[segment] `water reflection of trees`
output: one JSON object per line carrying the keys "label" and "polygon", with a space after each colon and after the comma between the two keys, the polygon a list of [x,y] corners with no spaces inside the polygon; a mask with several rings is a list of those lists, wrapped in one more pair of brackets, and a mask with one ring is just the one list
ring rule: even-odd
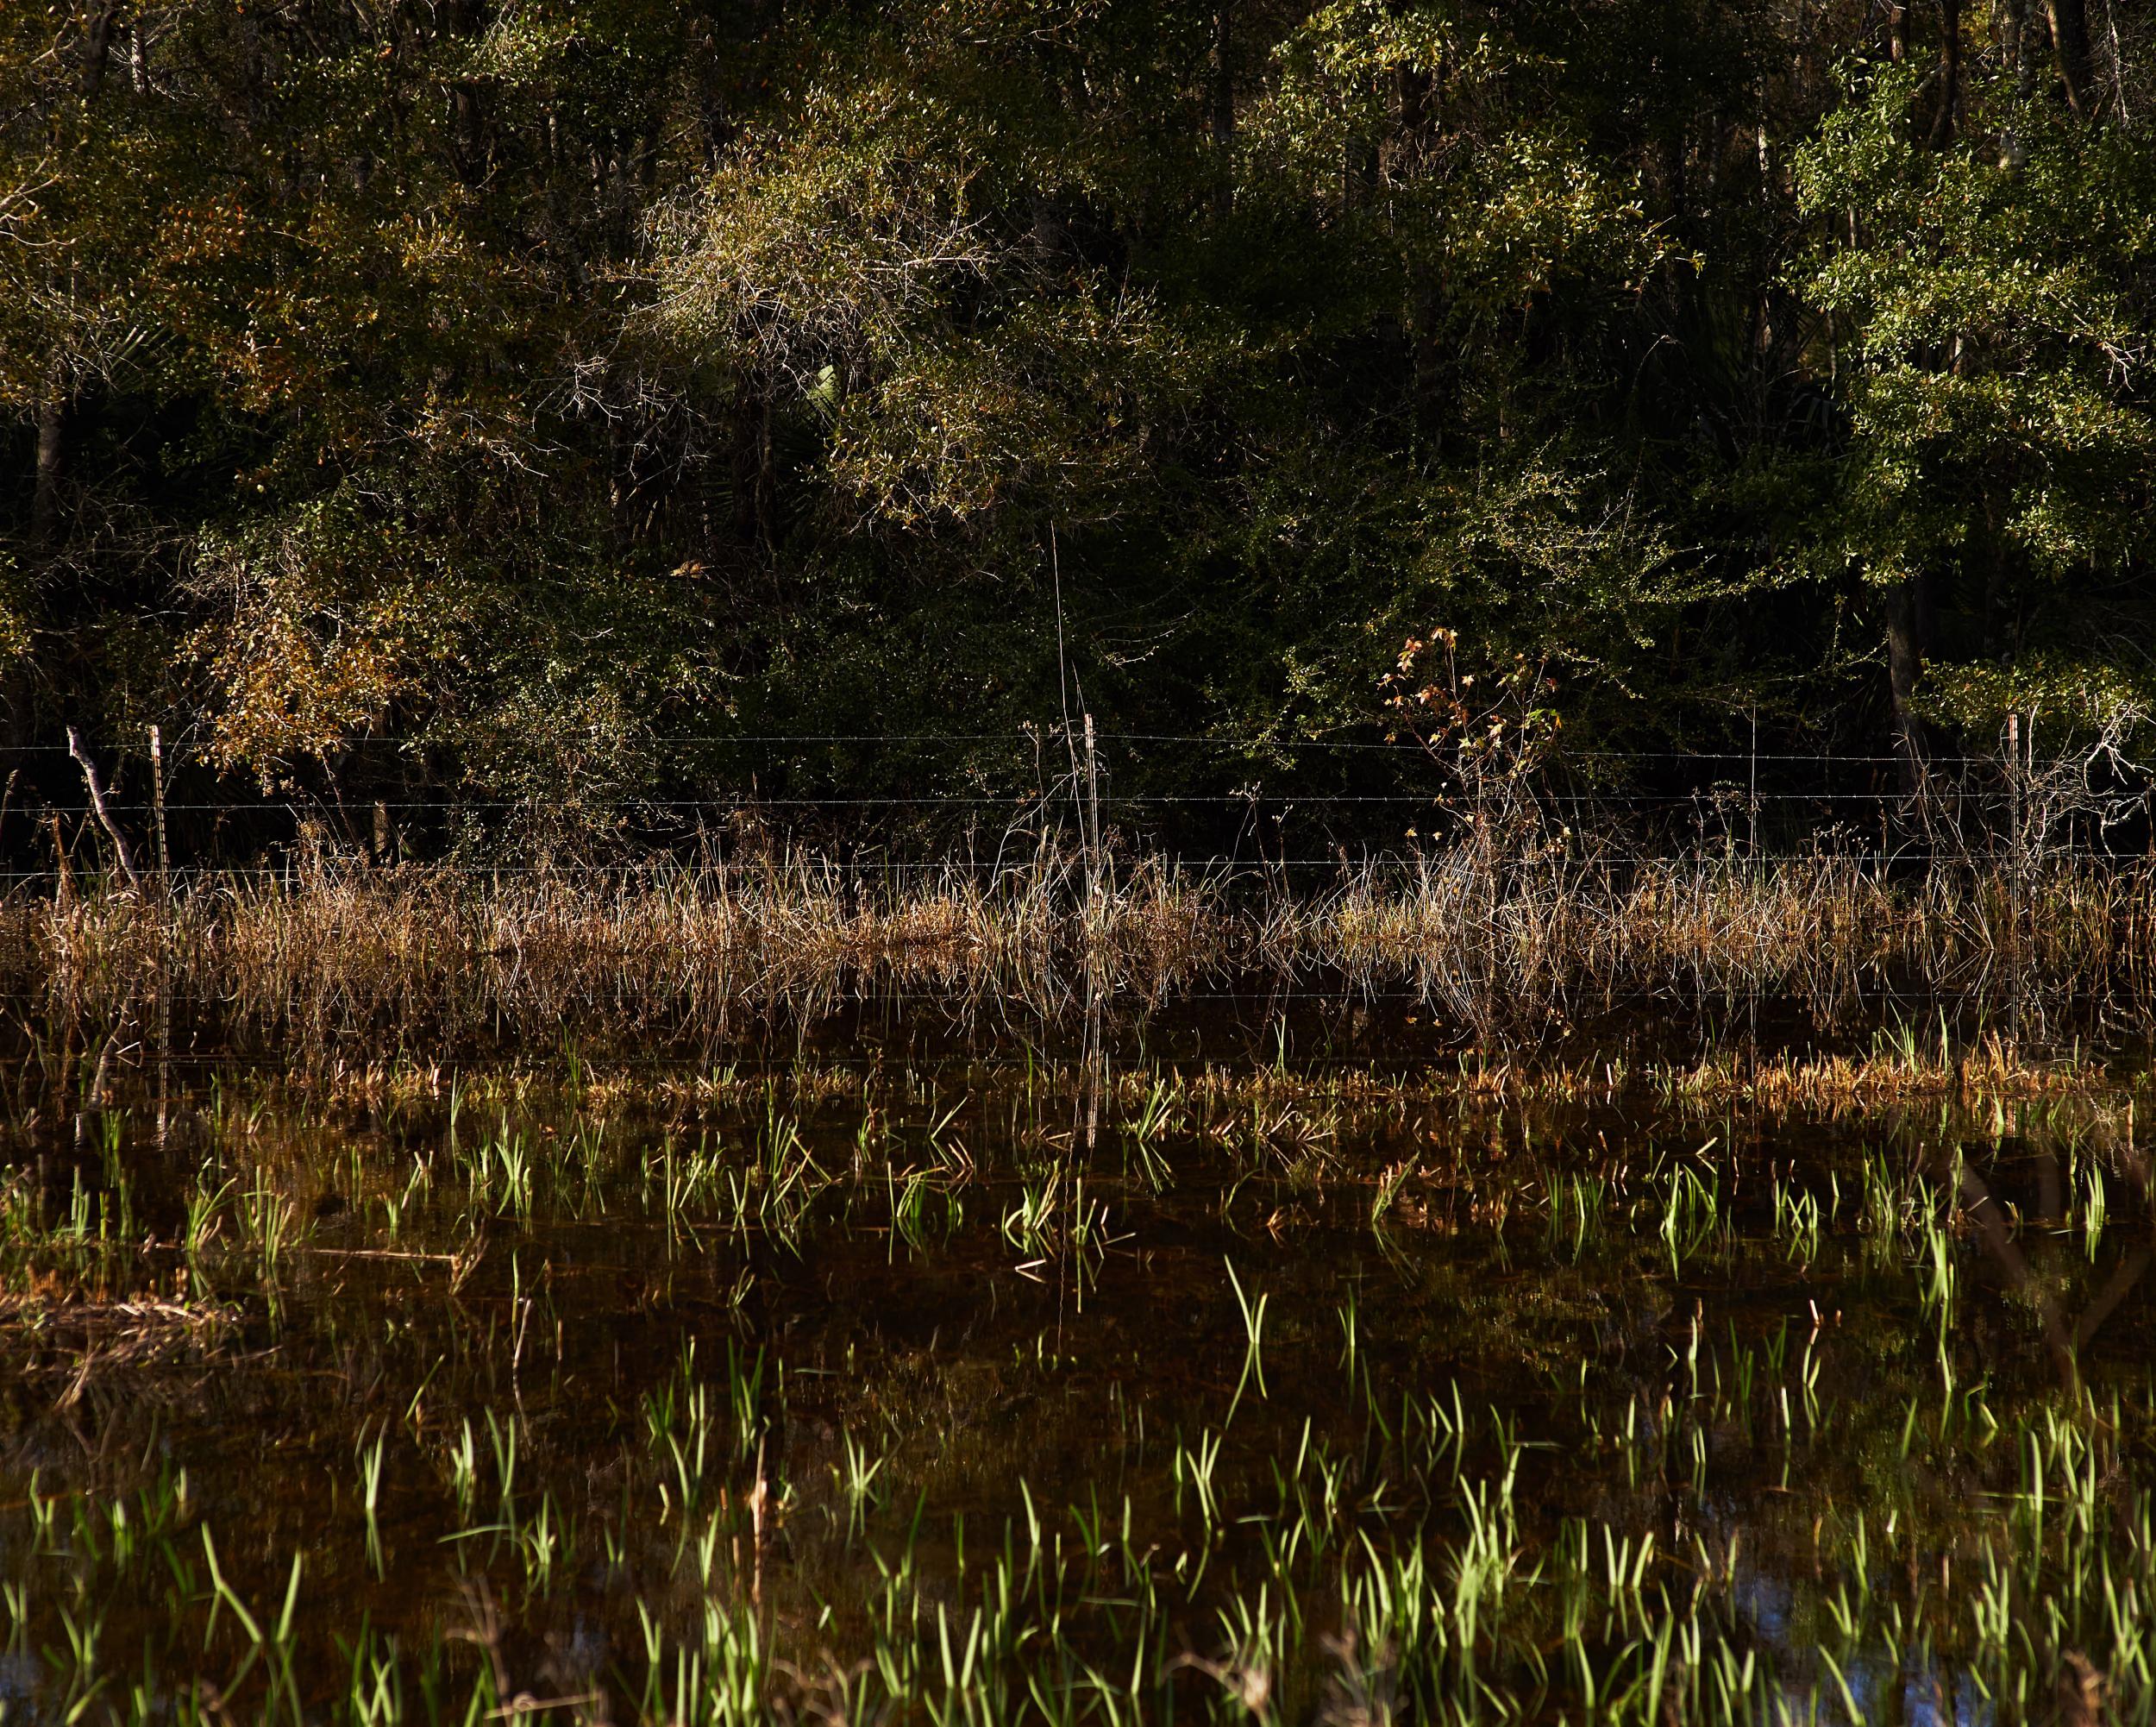
{"label": "water reflection of trees", "polygon": [[[2081,1359],[2103,1326],[2141,1280],[2156,1253],[2156,1246],[2147,1240],[2137,1242],[2076,1316],[2068,1315],[2056,1291],[2035,1273],[2018,1244],[2004,1204],[1977,1172],[1964,1165],[1959,1176],[1963,1208],[1993,1262],[2036,1311],[2048,1352],[2065,1391],[2076,1396],[2082,1388]],[[2046,1149],[2034,1153],[2038,1198],[2034,1218],[2041,1223],[2064,1223],[2069,1219],[2059,1159],[2053,1152]],[[2149,1196],[2149,1173],[2146,1161],[2132,1147],[2124,1147],[2120,1159],[2147,1209]]]}

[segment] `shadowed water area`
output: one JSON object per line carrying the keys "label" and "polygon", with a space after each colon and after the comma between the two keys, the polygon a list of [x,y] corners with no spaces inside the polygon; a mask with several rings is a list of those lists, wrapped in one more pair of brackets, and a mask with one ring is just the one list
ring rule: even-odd
{"label": "shadowed water area", "polygon": [[392,1068],[291,1077],[43,1049],[13,1066],[0,1205],[0,1702],[6,1721],[345,1722],[1148,1719],[2146,1720],[2152,1709],[2151,1219],[2134,1076],[1994,1064],[1882,1043],[1858,1066],[1299,1063],[1283,1033],[1272,1058],[1079,1068],[1036,1054],[486,1072]]}

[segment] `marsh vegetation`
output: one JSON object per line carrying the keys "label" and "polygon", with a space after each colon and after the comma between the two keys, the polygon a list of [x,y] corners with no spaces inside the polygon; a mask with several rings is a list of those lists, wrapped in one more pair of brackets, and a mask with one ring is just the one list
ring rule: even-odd
{"label": "marsh vegetation", "polygon": [[2155,14],[2118,0],[57,0],[0,6],[0,1727],[1129,1727],[1180,1720],[1294,1727],[2088,1727],[2156,1718],[2156,1208],[2147,1138],[2156,982]]}
{"label": "marsh vegetation", "polygon": [[1990,1029],[2038,1042],[2145,1033],[2156,969],[2156,864],[2058,850],[1907,864],[1880,854],[1612,856],[1552,830],[1514,851],[1466,845],[1333,867],[1329,877],[1039,846],[1020,858],[876,869],[807,852],[587,869],[473,870],[429,864],[386,870],[319,856],[282,868],[206,874],[146,889],[109,880],[0,898],[0,983],[25,1013],[60,1024],[192,1029],[309,1060],[388,1046],[464,1055],[558,1046],[670,1048],[696,1057],[755,1027],[802,1034],[882,1014],[940,1015],[962,1033],[1034,1035],[1107,1006],[1124,1019],[1188,1017],[1224,999],[1337,1002],[1328,1048],[1352,1054],[1364,1029],[1415,1020],[1493,1047],[1545,1044],[1579,1027],[1635,1026],[1643,1014],[1758,1030],[1760,1016],[1827,1038],[1945,1015],[1966,1042]]}
{"label": "marsh vegetation", "polygon": [[1832,1059],[1357,1062],[1297,1053],[1071,1064],[1051,1053],[736,1056],[714,1065],[548,1060],[457,1070],[385,1058],[279,1073],[48,1041],[14,1064],[0,1220],[0,1691],[9,1720],[214,1723],[1283,1721],[2145,1721],[2156,1706],[2147,1628],[2156,1570],[2147,1083],[1908,1030]]}

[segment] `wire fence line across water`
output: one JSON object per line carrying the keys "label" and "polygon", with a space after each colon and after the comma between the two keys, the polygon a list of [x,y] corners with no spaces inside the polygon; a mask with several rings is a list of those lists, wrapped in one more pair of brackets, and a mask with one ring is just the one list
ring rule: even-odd
{"label": "wire fence line across water", "polygon": [[[324,783],[241,795],[158,746],[117,754],[101,788],[93,756],[74,743],[0,750],[9,781],[0,801],[0,876],[23,880],[64,849],[73,861],[101,826],[115,847],[177,827],[182,844],[166,867],[254,869],[291,847],[354,851],[377,862],[425,857],[451,868],[528,866],[518,843],[540,834],[549,865],[618,865],[640,849],[679,854],[747,823],[871,873],[983,866],[973,848],[1085,822],[1089,810],[1112,825],[1106,837],[1124,851],[1304,870],[1420,852],[1482,816],[1492,792],[1514,819],[1527,814],[1611,860],[1684,855],[1715,844],[1767,862],[1831,851],[1902,860],[2033,844],[2055,855],[2110,856],[2148,847],[2148,785],[2104,745],[2040,763],[2020,738],[1998,754],[1931,757],[1913,786],[1902,756],[1780,750],[1625,751],[1577,748],[1503,764],[1401,738],[1306,738],[1092,730],[1081,739],[1055,726],[1012,732],[678,734],[641,740],[648,748],[794,751],[831,745],[914,746],[1007,744],[1031,757],[1031,782],[993,787],[947,767],[892,787],[789,786],[782,772],[717,784],[691,763],[673,764],[700,786],[499,788]],[[1158,786],[1194,748],[1244,756],[1338,757],[1345,783],[1316,783],[1305,773],[1213,788]],[[88,797],[48,772],[16,791],[26,763],[69,753],[81,763]],[[371,735],[327,750],[411,751],[418,740]],[[1397,761],[1376,784],[1348,769],[1376,757]],[[150,791],[122,770],[132,762],[148,764]]]}

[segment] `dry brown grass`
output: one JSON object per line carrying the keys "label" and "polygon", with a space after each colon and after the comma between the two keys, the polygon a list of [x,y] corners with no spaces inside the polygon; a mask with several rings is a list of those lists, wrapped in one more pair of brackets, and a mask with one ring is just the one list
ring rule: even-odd
{"label": "dry brown grass", "polygon": [[743,866],[486,876],[415,865],[389,872],[325,864],[284,876],[203,880],[162,896],[116,890],[16,895],[0,903],[0,985],[33,1014],[112,1025],[140,1020],[160,1004],[235,1039],[321,1047],[373,1038],[404,1049],[709,1037],[772,1018],[808,1020],[851,1004],[926,1001],[960,1015],[1055,1022],[1095,1003],[1155,1005],[1229,977],[1292,989],[1319,980],[1376,995],[1406,992],[1488,1042],[1612,1012],[1718,1014],[1762,1002],[1797,1008],[1824,1029],[1938,1004],[2015,1027],[2029,1040],[2147,1020],[2156,941],[2156,870],[2062,857],[2010,876],[1999,867],[1938,868],[1904,881],[1831,855],[1766,866],[1708,857],[1620,864],[1547,855],[1497,863],[1465,852],[1347,870],[1324,892],[1289,895],[1263,877],[1193,872],[1158,860],[1124,868],[1091,892],[1075,860],[1043,857],[1000,874],[953,869],[902,877],[855,873],[810,857]]}
{"label": "dry brown grass", "polygon": [[1762,1002],[1800,1007],[1819,1027],[1856,1023],[1890,1003],[1938,1003],[2018,1018],[2028,1036],[2054,1035],[2109,1016],[2145,1017],[2156,946],[2156,870],[2064,856],[2015,876],[1996,865],[1940,866],[1901,881],[1864,861],[1827,855],[1760,865],[1713,857],[1637,861],[1536,859],[1522,864],[1479,865],[1470,856],[1432,859],[1392,875],[1367,870],[1312,901],[1279,901],[1267,909],[1259,950],[1282,970],[1320,966],[1359,981],[1402,983],[1484,1034],[1628,1007],[1720,1011]]}

